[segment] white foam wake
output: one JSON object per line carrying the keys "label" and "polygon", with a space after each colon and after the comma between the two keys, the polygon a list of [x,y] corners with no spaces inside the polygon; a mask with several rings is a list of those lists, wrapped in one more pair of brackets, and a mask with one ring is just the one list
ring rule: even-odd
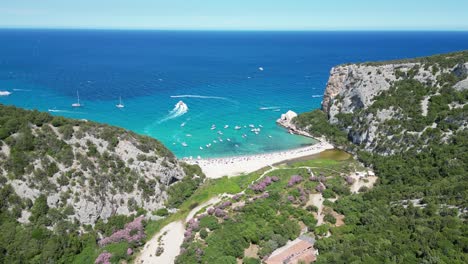
{"label": "white foam wake", "polygon": [[79,112],[66,110],[54,109],[48,109],[48,112],[59,113],[69,113],[74,114],[78,113],[79,114],[83,114],[83,112]]}
{"label": "white foam wake", "polygon": [[165,122],[165,121],[176,118],[183,115],[189,111],[188,107],[184,102],[180,101],[175,105],[174,109],[171,110],[167,116],[159,121],[159,123]]}
{"label": "white foam wake", "polygon": [[29,92],[32,90],[26,89],[13,89],[13,91],[20,91],[25,92]]}
{"label": "white foam wake", "polygon": [[313,95],[310,97],[315,98],[319,98],[323,96],[321,95]]}
{"label": "white foam wake", "polygon": [[271,110],[281,108],[278,106],[272,106],[270,107],[261,107],[258,109],[263,110]]}
{"label": "white foam wake", "polygon": [[225,100],[229,100],[228,98],[216,96],[212,96],[194,95],[174,95],[169,97],[174,98],[192,98],[209,99],[214,99]]}
{"label": "white foam wake", "polygon": [[11,92],[7,91],[0,91],[0,96],[8,96],[12,93]]}

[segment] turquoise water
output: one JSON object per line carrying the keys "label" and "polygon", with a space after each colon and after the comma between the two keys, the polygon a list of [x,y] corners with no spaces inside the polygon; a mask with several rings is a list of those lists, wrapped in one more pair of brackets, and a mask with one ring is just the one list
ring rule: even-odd
{"label": "turquoise water", "polygon": [[[101,122],[119,126],[159,139],[179,157],[193,156],[212,157],[261,153],[299,147],[315,142],[311,139],[289,134],[274,122],[281,114],[289,110],[304,112],[319,107],[330,69],[334,65],[347,62],[391,59],[420,56],[468,48],[468,33],[364,32],[345,33],[341,32],[298,32],[294,33],[276,32],[183,32],[137,31],[70,31],[48,30],[0,30],[0,91],[11,91],[11,96],[0,97],[0,103],[45,111],[51,110],[52,114]],[[173,111],[176,104],[181,99],[188,107],[188,111]],[[75,109],[70,106],[76,99],[78,89],[83,107]],[[249,124],[262,128],[258,135],[250,132]],[[120,95],[125,105],[123,109],[116,108]],[[240,130],[234,130],[235,125],[242,126]],[[217,129],[210,129],[214,123]]]}

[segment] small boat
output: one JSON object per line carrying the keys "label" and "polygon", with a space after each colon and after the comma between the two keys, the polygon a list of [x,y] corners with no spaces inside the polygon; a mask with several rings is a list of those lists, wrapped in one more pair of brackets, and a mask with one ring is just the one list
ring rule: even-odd
{"label": "small boat", "polygon": [[249,124],[250,129],[251,128],[252,128],[256,127],[252,124]]}
{"label": "small boat", "polygon": [[186,137],[192,137],[192,135],[190,134],[186,134]]}
{"label": "small boat", "polygon": [[230,142],[231,141],[230,138],[226,138],[228,139],[226,140]]}
{"label": "small boat", "polygon": [[270,138],[272,138],[272,136],[270,135],[267,136]]}
{"label": "small boat", "polygon": [[235,147],[239,147],[239,145],[237,144],[235,144]]}
{"label": "small boat", "polygon": [[80,104],[79,93],[77,90],[77,102],[72,104],[72,107],[80,107],[83,105]]}
{"label": "small boat", "polygon": [[207,148],[211,147],[211,143],[210,143],[206,145]]}
{"label": "small boat", "polygon": [[263,126],[261,125],[257,125],[261,128],[263,128]]}
{"label": "small boat", "polygon": [[242,128],[239,126],[235,126],[235,130],[240,130]]}
{"label": "small boat", "polygon": [[203,150],[203,147],[201,146],[198,148],[201,150]]}
{"label": "small boat", "polygon": [[116,105],[117,108],[124,108],[125,107],[122,102],[120,95],[119,97],[119,104]]}
{"label": "small boat", "polygon": [[211,128],[211,130],[215,130],[216,128],[217,127],[213,125]]}
{"label": "small boat", "polygon": [[182,122],[180,126],[183,127],[186,125],[186,122],[183,122],[183,124]]}
{"label": "small boat", "polygon": [[230,125],[226,125],[225,124],[224,129],[227,129],[229,126]]}
{"label": "small boat", "polygon": [[213,140],[213,143],[217,143],[217,141],[215,140]]}
{"label": "small boat", "polygon": [[11,95],[11,92],[7,91],[0,91],[0,96],[7,96]]}
{"label": "small boat", "polygon": [[222,135],[224,134],[220,131],[216,132],[220,135]]}
{"label": "small boat", "polygon": [[187,143],[183,142],[181,144],[182,146],[187,147],[188,146]]}
{"label": "small boat", "polygon": [[264,68],[262,67],[257,68],[261,71],[264,71]]}
{"label": "small boat", "polygon": [[260,133],[256,131],[254,133],[257,135]]}
{"label": "small boat", "polygon": [[223,139],[219,138],[219,140],[218,138],[219,142],[223,142]]}

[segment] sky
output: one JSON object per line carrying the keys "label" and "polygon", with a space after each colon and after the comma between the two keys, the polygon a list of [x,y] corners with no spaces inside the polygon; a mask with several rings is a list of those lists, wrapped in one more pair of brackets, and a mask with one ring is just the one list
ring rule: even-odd
{"label": "sky", "polygon": [[0,0],[0,28],[80,28],[103,29],[156,29],[205,30],[468,30],[468,0],[462,0],[323,0],[217,0],[122,0]]}

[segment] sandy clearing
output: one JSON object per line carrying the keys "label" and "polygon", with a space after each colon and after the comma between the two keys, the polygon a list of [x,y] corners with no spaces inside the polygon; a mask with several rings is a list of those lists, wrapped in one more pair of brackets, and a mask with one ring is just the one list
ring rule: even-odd
{"label": "sandy clearing", "polygon": [[[357,176],[353,175],[351,176],[354,180],[355,178],[355,182],[351,185],[350,190],[352,193],[358,193],[360,188],[364,186],[370,189],[371,188],[373,187],[378,177],[374,176],[368,176],[364,178],[361,178]],[[367,178],[367,182],[363,181]]]}
{"label": "sandy clearing", "polygon": [[322,212],[323,210],[323,205],[324,199],[321,193],[316,193],[314,194],[310,194],[309,196],[309,200],[306,205],[313,205],[317,207],[318,208],[317,213],[317,226],[321,225],[323,222],[323,217],[324,217]]}

